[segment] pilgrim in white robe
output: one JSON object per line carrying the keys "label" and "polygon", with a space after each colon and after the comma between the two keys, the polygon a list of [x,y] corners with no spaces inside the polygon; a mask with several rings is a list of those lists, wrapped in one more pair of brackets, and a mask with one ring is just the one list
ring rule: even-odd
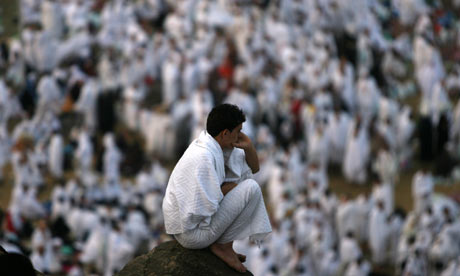
{"label": "pilgrim in white robe", "polygon": [[65,22],[69,29],[69,33],[72,34],[78,29],[86,26],[90,12],[91,4],[83,1],[76,1],[65,4],[63,8],[64,8]]}
{"label": "pilgrim in white robe", "polygon": [[376,181],[372,191],[372,199],[373,203],[378,203],[376,202],[382,201],[384,204],[384,210],[386,215],[389,216],[393,212],[394,204],[394,191],[393,186],[389,183],[381,181]]}
{"label": "pilgrim in white robe", "polygon": [[93,154],[93,146],[91,141],[89,135],[86,130],[81,130],[81,131],[78,136],[78,145],[77,147],[75,156],[78,162],[78,166],[81,175],[86,175],[91,169]]}
{"label": "pilgrim in white robe", "polygon": [[[407,69],[403,58],[398,55],[397,48],[393,42],[393,48],[389,51],[386,52],[383,58],[382,66],[382,70],[385,75],[386,81],[395,89],[400,83],[399,79],[403,78],[407,73]],[[398,90],[396,96],[402,99],[405,95]]]}
{"label": "pilgrim in white robe", "polygon": [[109,133],[104,136],[104,148],[105,150],[103,158],[103,166],[104,178],[107,183],[114,182],[118,182],[120,173],[120,164],[123,158],[122,154],[116,145],[115,140],[113,134]]}
{"label": "pilgrim in white robe", "polygon": [[82,239],[83,235],[84,235],[84,231],[82,223],[83,213],[83,209],[78,206],[72,206],[66,216],[64,217],[72,233],[76,239]]}
{"label": "pilgrim in white robe", "polygon": [[328,249],[319,260],[318,260],[320,264],[317,268],[317,273],[318,275],[327,276],[331,276],[338,275],[340,268],[341,261],[339,256],[337,252],[333,249]]}
{"label": "pilgrim in white robe", "polygon": [[434,85],[433,90],[431,93],[430,104],[430,108],[432,120],[433,124],[436,126],[438,125],[441,114],[444,112],[450,111],[452,105],[445,89],[445,84],[443,80],[442,82],[438,82]]}
{"label": "pilgrim in white robe", "polygon": [[350,116],[343,112],[336,111],[330,115],[328,120],[327,131],[330,137],[329,154],[330,162],[337,164],[342,164],[344,157],[347,138],[351,124]]}
{"label": "pilgrim in white robe", "polygon": [[447,266],[443,271],[440,276],[460,276],[460,263],[458,259],[457,257],[457,259],[450,261]]}
{"label": "pilgrim in white robe", "polygon": [[126,239],[132,246],[135,249],[139,248],[143,242],[147,241],[149,237],[149,229],[146,221],[143,214],[139,211],[131,208],[128,212],[126,222],[123,228],[123,232],[126,234]]}
{"label": "pilgrim in white robe", "polygon": [[308,158],[309,162],[314,162],[318,164],[322,170],[327,170],[327,164],[329,157],[329,151],[330,137],[328,132],[326,128],[322,124],[318,124],[310,133],[308,140]]}
{"label": "pilgrim in white robe", "polygon": [[425,1],[417,0],[401,0],[396,3],[399,3],[399,11],[400,19],[401,23],[405,26],[409,26],[414,24],[419,15],[424,13],[428,10],[426,6]]}
{"label": "pilgrim in white robe", "polygon": [[385,145],[389,150],[394,151],[396,144],[396,137],[395,128],[393,122],[390,118],[385,118],[387,119],[382,119],[377,122],[377,127],[376,125],[377,131],[379,136],[383,138]]}
{"label": "pilgrim in white robe", "polygon": [[0,179],[4,178],[3,177],[3,169],[5,164],[11,160],[11,141],[7,131],[6,126],[1,126],[0,124]]}
{"label": "pilgrim in white robe", "polygon": [[395,125],[396,125],[396,153],[400,164],[406,164],[409,160],[412,155],[413,151],[412,146],[409,142],[415,130],[415,124],[410,117],[411,111],[410,107],[402,107],[402,110],[398,114]]}
{"label": "pilgrim in white robe", "polygon": [[365,128],[361,126],[361,129],[354,129],[349,135],[347,139],[347,145],[345,150],[345,154],[343,166],[343,172],[347,180],[353,182],[360,184],[364,184],[367,177],[367,164],[369,156],[369,140]]}
{"label": "pilgrim in white robe", "polygon": [[112,175],[107,177],[107,181],[104,183],[102,193],[103,191],[103,196],[105,200],[110,201],[117,200],[119,201],[122,192],[118,178],[116,178],[120,176],[116,176]]}
{"label": "pilgrim in white robe", "polygon": [[54,37],[59,38],[62,36],[65,27],[64,22],[64,16],[62,7],[60,2],[51,1],[49,0],[44,0],[41,5],[42,23],[43,29],[50,32]]}
{"label": "pilgrim in white robe", "polygon": [[46,248],[49,242],[51,242],[51,234],[50,230],[49,230],[45,220],[40,220],[37,227],[32,234],[31,243],[31,245],[33,250],[38,250],[40,246]]}
{"label": "pilgrim in white robe", "polygon": [[387,215],[385,212],[384,205],[383,201],[378,201],[372,209],[370,213],[369,224],[369,243],[372,254],[373,262],[377,264],[382,264],[386,259],[387,255],[388,243],[388,239],[389,231],[387,223]]}
{"label": "pilgrim in white robe", "polygon": [[426,253],[433,242],[434,234],[431,230],[420,228],[416,235],[415,243],[413,247],[416,250],[420,250],[421,252]]}
{"label": "pilgrim in white robe", "polygon": [[366,28],[365,30],[361,32],[358,36],[357,42],[358,62],[358,72],[360,76],[364,74],[365,75],[369,74],[372,67],[374,63],[372,53],[371,41],[369,31],[370,30]]}
{"label": "pilgrim in white robe", "polygon": [[313,104],[315,107],[315,111],[318,119],[323,120],[327,120],[329,116],[329,112],[332,111],[333,103],[333,101],[331,93],[323,88],[319,91],[320,92],[315,94],[313,100]]}
{"label": "pilgrim in white robe", "polygon": [[45,273],[49,273],[48,268],[48,264],[46,259],[45,250],[45,249],[42,245],[38,250],[34,250],[31,255],[30,260],[32,262],[34,269],[35,269],[40,272]]}
{"label": "pilgrim in white robe", "polygon": [[396,184],[397,178],[398,168],[398,164],[396,158],[392,153],[385,149],[381,149],[378,153],[377,158],[374,163],[373,166],[374,169],[379,176],[383,183],[387,183],[393,186]]}
{"label": "pilgrim in white robe", "polygon": [[353,67],[345,58],[339,62],[332,63],[331,81],[334,89],[340,96],[340,97],[344,102],[347,106],[348,110],[353,111],[355,107],[356,100],[354,79],[355,75]]}
{"label": "pilgrim in white robe", "polygon": [[145,96],[145,91],[140,87],[136,84],[132,85],[124,90],[124,118],[126,123],[128,127],[134,130],[138,130],[139,126],[140,104],[143,100]]}
{"label": "pilgrim in white robe", "polygon": [[108,235],[107,252],[107,260],[106,267],[104,267],[105,272],[104,275],[107,276],[111,276],[118,272],[132,259],[134,255],[135,249],[129,242],[124,235],[116,225],[116,228],[112,229]]}
{"label": "pilgrim in white robe", "polygon": [[163,193],[166,188],[168,181],[170,173],[158,160],[154,160],[152,165],[151,166],[150,176],[154,178],[156,183],[158,184],[158,187]]}
{"label": "pilgrim in white robe", "polygon": [[353,221],[356,225],[352,228],[350,228],[354,231],[357,241],[362,242],[367,241],[368,237],[369,221],[370,206],[372,206],[372,200],[367,197],[363,194],[360,194],[353,202],[354,206]]}
{"label": "pilgrim in white robe", "polygon": [[268,189],[269,202],[272,207],[273,205],[273,207],[275,211],[279,207],[283,197],[279,196],[282,195],[285,188],[285,182],[287,182],[287,173],[284,166],[280,166],[279,164],[275,164],[272,170],[269,178],[267,187]]}
{"label": "pilgrim in white robe", "polygon": [[400,215],[396,214],[392,214],[389,220],[389,259],[390,263],[398,264],[398,244],[400,240],[404,238],[402,230],[404,222],[403,218]]}
{"label": "pilgrim in white robe", "polygon": [[95,130],[97,122],[96,114],[97,106],[97,99],[100,92],[100,86],[98,81],[94,79],[88,79],[85,83],[82,88],[81,93],[75,105],[75,110],[79,112],[83,113],[84,121],[86,127],[91,133]]}
{"label": "pilgrim in white robe", "polygon": [[214,100],[210,91],[206,87],[205,85],[201,84],[198,89],[199,90],[194,91],[191,97],[192,119],[192,132],[191,139],[192,141],[198,137],[201,131],[206,125],[207,113],[208,115],[214,105]]}
{"label": "pilgrim in white robe", "polygon": [[[249,259],[250,263],[247,264],[248,269],[256,276],[269,275],[273,275],[271,269],[276,266],[274,258],[270,252],[272,251],[268,250],[270,249],[264,248],[261,250],[252,250],[253,254],[250,255]],[[247,260],[246,263],[248,262]]]}
{"label": "pilgrim in white robe", "polygon": [[369,262],[362,259],[360,259],[350,264],[347,268],[345,272],[344,276],[368,276],[371,271],[371,265]]}
{"label": "pilgrim in white robe", "polygon": [[460,100],[458,100],[453,113],[452,124],[450,132],[450,137],[453,142],[457,145],[459,144],[460,140]]}
{"label": "pilgrim in white robe", "polygon": [[40,31],[36,32],[36,36],[33,41],[32,50],[34,52],[33,55],[35,58],[35,67],[38,71],[43,72],[51,72],[56,66],[58,60],[56,59],[58,58],[56,54],[58,49],[59,44],[58,40],[54,38],[52,34],[46,31]]}
{"label": "pilgrim in white robe", "polygon": [[299,248],[301,247],[305,247],[305,249],[308,245],[308,235],[310,232],[312,227],[312,223],[308,218],[308,208],[304,205],[306,204],[303,204],[296,208],[294,213],[295,233],[296,244],[297,244]]}
{"label": "pilgrim in white robe", "polygon": [[48,161],[50,171],[54,177],[62,177],[63,173],[64,149],[64,142],[62,136],[58,133],[57,133],[52,136],[49,147],[49,157]]}
{"label": "pilgrim in white robe", "polygon": [[6,124],[9,118],[10,114],[9,109],[9,105],[11,104],[10,97],[11,93],[11,89],[7,86],[3,78],[0,78],[0,102],[1,108],[0,119],[1,124],[4,125]]}
{"label": "pilgrim in white robe", "polygon": [[53,76],[48,76],[44,75],[40,80],[37,87],[37,92],[39,97],[37,105],[36,118],[43,118],[46,112],[51,111],[55,113],[59,112],[61,96],[61,92],[57,83]]}
{"label": "pilgrim in white robe", "polygon": [[302,184],[305,185],[305,180],[308,185],[308,189],[310,199],[313,200],[319,201],[324,193],[328,187],[328,182],[327,171],[323,168],[322,168],[316,163],[312,162],[309,166],[306,175],[301,173],[300,177],[303,177]]}
{"label": "pilgrim in white robe", "polygon": [[433,243],[429,249],[428,254],[430,261],[434,263],[439,262],[445,265],[459,255],[459,249],[458,244],[456,244],[450,235],[445,232],[441,232],[436,238]]}
{"label": "pilgrim in white robe", "polygon": [[362,252],[360,247],[358,243],[351,232],[341,239],[340,242],[339,247],[341,262],[341,266],[343,267],[357,260],[362,256]]}
{"label": "pilgrim in white robe", "polygon": [[431,198],[434,186],[434,181],[430,173],[422,171],[418,171],[414,176],[412,182],[412,193],[414,200],[414,210],[419,213],[422,213],[431,202]]}
{"label": "pilgrim in white robe", "polygon": [[336,226],[335,217],[336,209],[337,211],[338,201],[336,195],[330,192],[330,190],[326,190],[326,192],[321,196],[320,201],[321,210],[324,212],[326,218],[330,224],[334,226],[334,230]]}
{"label": "pilgrim in white robe", "polygon": [[193,91],[194,91],[198,88],[199,82],[199,69],[195,60],[195,57],[193,57],[193,54],[189,54],[187,57],[186,55],[184,69],[182,73],[182,91],[186,98],[190,98],[190,95],[191,97]]}
{"label": "pilgrim in white robe", "polygon": [[120,86],[121,80],[118,73],[117,67],[114,61],[115,59],[115,54],[108,52],[108,54],[103,55],[100,60],[97,67],[98,75],[100,76],[102,91],[106,91],[106,90],[110,91],[115,89]]}
{"label": "pilgrim in white robe", "polygon": [[359,218],[357,211],[356,204],[355,202],[349,199],[342,199],[341,203],[337,206],[337,210],[335,219],[338,235],[341,238],[345,237],[346,233],[352,231],[355,238],[358,231],[360,223],[358,222]]}
{"label": "pilgrim in white robe", "polygon": [[427,261],[423,253],[420,249],[415,249],[414,251],[409,257],[406,263],[406,265],[403,272],[403,275],[428,275],[428,266]]}
{"label": "pilgrim in white robe", "polygon": [[91,47],[95,40],[92,35],[87,29],[82,29],[78,31],[78,33],[73,35],[66,40],[61,42],[58,49],[56,54],[57,56],[58,63],[62,62],[66,60],[78,58],[87,59],[85,58],[90,58],[91,51]]}
{"label": "pilgrim in white robe", "polygon": [[[247,164],[241,163],[244,159],[242,152],[238,149],[231,154],[228,164],[224,164],[224,155],[220,146],[207,132],[203,131],[199,138],[191,144],[177,164],[171,175],[163,202],[163,210],[166,232],[175,235],[176,239],[186,248],[204,248],[215,242],[226,243],[239,239],[249,237],[253,240],[258,241],[272,231],[259,186],[254,180],[243,178],[248,177],[246,168]],[[220,186],[226,179],[225,171],[231,171],[239,181],[238,185],[224,197],[221,190]],[[184,189],[183,185],[195,187],[193,195],[190,189]],[[190,175],[190,171],[195,171],[194,175]],[[190,201],[193,196],[196,200]],[[232,162],[232,158],[237,158]],[[226,170],[225,165],[229,166]]]}
{"label": "pilgrim in white robe", "polygon": [[378,88],[375,80],[371,77],[365,75],[360,77],[357,81],[356,90],[357,88],[357,99],[358,109],[359,113],[364,120],[369,120],[377,113],[379,105],[380,97],[380,92]]}
{"label": "pilgrim in white robe", "polygon": [[46,211],[44,207],[41,202],[37,199],[37,193],[36,189],[32,188],[25,188],[28,186],[25,186],[23,196],[21,197],[20,210],[22,215],[27,219],[35,219],[42,218],[46,215]]}
{"label": "pilgrim in white robe", "polygon": [[53,189],[51,205],[51,219],[55,219],[61,216],[63,217],[68,214],[68,213],[70,209],[70,202],[69,197],[65,192],[63,187],[58,186]]}
{"label": "pilgrim in white robe", "polygon": [[180,82],[180,69],[179,71],[180,58],[177,53],[169,53],[168,59],[165,62],[162,67],[162,100],[163,104],[170,106],[178,98],[180,91],[179,92]]}
{"label": "pilgrim in white robe", "polygon": [[269,248],[275,265],[279,271],[286,266],[286,265],[293,257],[293,249],[292,244],[289,243],[289,238],[288,229],[283,229],[284,227],[289,228],[291,224],[290,221],[286,220],[287,221],[283,221],[279,231],[275,231],[270,237],[270,241]]}
{"label": "pilgrim in white robe", "polygon": [[91,207],[89,208],[84,208],[80,210],[79,219],[79,224],[80,222],[79,228],[83,234],[83,235],[91,232],[94,226],[98,224],[100,219],[98,214]]}
{"label": "pilgrim in white robe", "polygon": [[80,261],[84,264],[95,264],[99,271],[103,271],[107,266],[107,259],[109,239],[109,235],[110,231],[106,221],[105,223],[99,223],[93,227],[90,233],[88,238],[85,242],[83,246],[82,253],[80,257]]}
{"label": "pilgrim in white robe", "polygon": [[229,94],[225,100],[223,102],[228,103],[236,105],[240,107],[244,112],[246,116],[252,119],[256,114],[257,110],[256,99],[246,91],[242,91],[239,89],[234,89],[231,89]]}

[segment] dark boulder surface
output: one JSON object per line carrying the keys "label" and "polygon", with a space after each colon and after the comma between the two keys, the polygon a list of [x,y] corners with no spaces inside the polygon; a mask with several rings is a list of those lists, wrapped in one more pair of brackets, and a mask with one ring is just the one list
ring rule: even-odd
{"label": "dark boulder surface", "polygon": [[[5,267],[0,267],[0,275],[6,274],[10,275],[17,275],[17,273],[15,272],[15,268],[17,267],[12,268],[10,267],[6,267],[6,270]],[[0,246],[0,256],[5,255],[9,254],[8,253],[4,248]],[[38,271],[35,271],[36,276],[43,276],[45,275]],[[1,262],[0,263],[3,263],[3,259]],[[28,257],[24,257],[22,258],[26,258]],[[32,269],[32,267],[29,268]],[[21,271],[20,268],[19,270]],[[6,276],[8,275],[4,275]],[[33,272],[32,273],[33,275]]]}
{"label": "dark boulder surface", "polygon": [[116,276],[169,276],[167,275],[176,276],[205,275],[206,276],[229,276],[233,275],[237,276],[252,275],[249,271],[245,273],[240,273],[231,268],[222,261],[208,249],[192,250],[183,248],[177,241],[170,241],[161,244],[148,253],[140,256],[129,262]]}

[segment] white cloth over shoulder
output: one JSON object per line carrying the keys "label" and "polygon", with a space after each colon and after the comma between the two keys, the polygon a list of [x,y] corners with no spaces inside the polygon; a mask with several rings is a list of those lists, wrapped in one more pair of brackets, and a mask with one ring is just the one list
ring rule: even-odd
{"label": "white cloth over shoulder", "polygon": [[165,227],[168,234],[178,234],[195,228],[199,225],[201,227],[209,225],[212,215],[216,212],[223,197],[220,185],[224,182],[225,174],[223,154],[219,144],[206,132],[202,132],[198,138],[192,142],[176,165],[170,177],[163,203],[163,211],[165,219]]}

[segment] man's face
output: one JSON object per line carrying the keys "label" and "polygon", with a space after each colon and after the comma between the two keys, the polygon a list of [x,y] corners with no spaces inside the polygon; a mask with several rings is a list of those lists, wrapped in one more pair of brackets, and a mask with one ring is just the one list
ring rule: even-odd
{"label": "man's face", "polygon": [[242,128],[242,124],[239,124],[239,125],[232,130],[233,131],[225,130],[224,135],[224,147],[227,149],[232,149],[234,148],[233,143],[235,143],[238,141],[239,133],[241,132]]}

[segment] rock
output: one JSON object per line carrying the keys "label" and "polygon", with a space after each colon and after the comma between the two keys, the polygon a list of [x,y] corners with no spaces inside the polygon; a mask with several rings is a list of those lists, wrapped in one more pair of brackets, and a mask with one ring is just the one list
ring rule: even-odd
{"label": "rock", "polygon": [[127,264],[116,276],[168,276],[166,275],[175,276],[206,275],[207,276],[234,276],[254,275],[248,271],[245,273],[240,273],[231,268],[211,252],[208,248],[197,250],[185,249],[176,241],[170,241],[161,244],[148,253],[136,258]]}
{"label": "rock", "polygon": [[[5,255],[9,254],[8,253],[4,248],[0,246],[0,256]],[[10,268],[8,268],[5,270],[0,269],[1,273],[0,274],[4,273],[6,271],[7,274],[11,274],[10,273],[9,269],[12,269]],[[35,275],[38,276],[43,276],[45,275],[38,271],[35,271]],[[33,268],[31,262],[30,265],[30,269],[32,270]],[[26,270],[25,270],[22,272],[27,271],[27,273],[31,272],[33,275],[33,272]],[[6,267],[2,267],[0,268],[4,268]],[[25,258],[27,257],[22,257]]]}

